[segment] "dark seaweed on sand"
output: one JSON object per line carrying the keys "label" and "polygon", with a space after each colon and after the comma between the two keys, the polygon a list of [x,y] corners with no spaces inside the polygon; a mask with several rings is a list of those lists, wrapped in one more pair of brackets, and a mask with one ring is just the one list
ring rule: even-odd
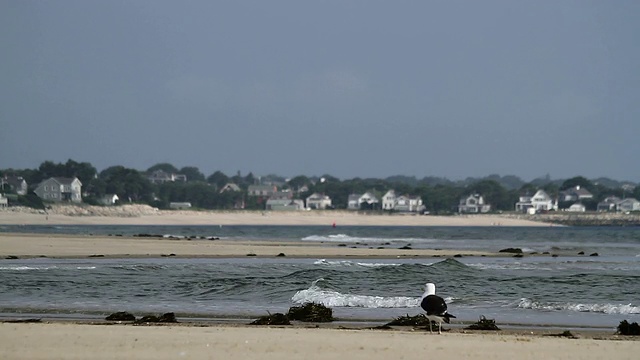
{"label": "dark seaweed on sand", "polygon": [[502,330],[496,326],[495,320],[491,319],[487,319],[485,316],[481,315],[478,322],[472,324],[465,328],[467,330],[488,330],[497,331]]}
{"label": "dark seaweed on sand", "polygon": [[630,323],[626,320],[622,320],[624,321],[621,321],[617,328],[617,334],[626,335],[633,335],[637,336],[640,335],[640,325],[636,322]]}
{"label": "dark seaweed on sand", "polygon": [[268,314],[270,315],[263,316],[250,323],[250,325],[291,325],[291,324],[287,315],[280,313]]}
{"label": "dark seaweed on sand", "polygon": [[385,325],[387,326],[428,326],[429,322],[424,314],[419,314],[415,316],[409,316],[408,314],[405,316],[401,316],[396,318],[390,322]]}
{"label": "dark seaweed on sand", "polygon": [[304,305],[291,307],[288,312],[287,315],[290,320],[296,320],[306,322],[330,322],[334,320],[332,313],[332,309],[327,307],[323,304],[311,303],[305,303]]}

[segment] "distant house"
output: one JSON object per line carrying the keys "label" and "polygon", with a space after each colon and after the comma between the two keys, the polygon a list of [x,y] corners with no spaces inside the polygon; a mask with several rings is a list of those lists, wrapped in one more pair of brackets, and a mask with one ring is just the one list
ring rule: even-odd
{"label": "distant house", "polygon": [[5,195],[0,193],[0,208],[6,208],[8,205],[8,198],[4,196]]}
{"label": "distant house", "polygon": [[293,197],[293,193],[290,191],[287,190],[283,191],[278,191],[272,192],[272,193],[269,197],[269,199],[292,199]]}
{"label": "distant house", "polygon": [[359,194],[353,194],[349,195],[348,200],[347,208],[350,210],[359,210],[362,208],[363,204],[367,204],[367,206],[372,208],[376,208],[379,203],[379,199],[371,192],[367,192],[361,195]]}
{"label": "distant house", "polygon": [[593,195],[587,190],[578,185],[577,186],[564,190],[559,193],[559,201],[565,202],[576,201],[584,200],[593,198]]}
{"label": "distant house", "polygon": [[99,199],[98,198],[98,203],[102,204],[100,205],[105,205],[107,206],[116,204],[119,200],[119,198],[117,194],[106,194]]}
{"label": "distant house", "polygon": [[400,212],[424,212],[425,208],[421,197],[414,195],[401,195],[396,198],[395,204],[393,210]]}
{"label": "distant house", "polygon": [[277,192],[277,187],[274,185],[249,185],[248,190],[248,195],[251,196],[266,196],[268,197]]}
{"label": "distant house", "polygon": [[26,195],[28,191],[28,185],[24,178],[20,176],[9,175],[2,178],[0,178],[0,183],[4,185],[4,184],[8,185],[11,190],[12,191],[19,195]]}
{"label": "distant house", "polygon": [[617,205],[617,211],[624,212],[636,211],[640,211],[640,201],[639,201],[634,198],[628,198],[621,200]]}
{"label": "distant house", "polygon": [[306,198],[306,204],[307,208],[314,209],[324,209],[332,207],[332,201],[330,197],[326,195],[318,193],[314,193]]}
{"label": "distant house", "polygon": [[236,192],[237,192],[241,191],[240,187],[237,185],[233,183],[228,183],[222,187],[219,192],[219,193],[223,193],[231,191]]}
{"label": "distant house", "polygon": [[533,196],[525,195],[520,196],[518,201],[515,205],[515,210],[523,212],[529,212],[530,209],[535,212],[557,210],[558,208],[557,200],[552,199],[544,190],[538,190]]}
{"label": "distant house", "polygon": [[305,209],[304,202],[300,199],[267,199],[265,209],[273,211],[299,211]]}
{"label": "distant house", "polygon": [[78,203],[82,202],[82,193],[81,191],[82,185],[78,178],[74,178],[52,177],[40,183],[34,191],[42,200],[56,202],[71,202]]}
{"label": "distant house", "polygon": [[360,209],[360,205],[359,200],[361,196],[360,194],[351,194],[348,196],[347,209],[352,210],[358,210]]}
{"label": "distant house", "polygon": [[584,212],[586,211],[586,207],[581,203],[579,202],[577,202],[573,204],[568,208],[567,207],[567,211],[572,212]]}
{"label": "distant house", "polygon": [[617,206],[621,199],[615,196],[609,196],[602,201],[597,204],[597,211],[600,212],[605,212],[616,211]]}
{"label": "distant house", "polygon": [[147,177],[149,181],[155,184],[160,184],[168,182],[187,182],[187,176],[183,174],[169,173],[162,170],[157,170],[150,173]]}
{"label": "distant house", "polygon": [[388,190],[382,198],[382,209],[385,210],[393,210],[396,204],[396,195],[395,190],[391,189],[393,190]]}
{"label": "distant house", "polygon": [[485,203],[483,196],[476,194],[471,194],[459,200],[458,211],[460,213],[488,213],[491,209],[491,205]]}

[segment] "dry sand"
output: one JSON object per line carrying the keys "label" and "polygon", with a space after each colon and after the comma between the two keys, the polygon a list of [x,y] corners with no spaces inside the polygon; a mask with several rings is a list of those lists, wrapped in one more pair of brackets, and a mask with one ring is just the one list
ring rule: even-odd
{"label": "dry sand", "polygon": [[350,211],[309,211],[287,212],[234,211],[158,211],[146,206],[133,206],[104,208],[100,207],[85,207],[59,206],[47,214],[23,209],[17,210],[10,208],[0,211],[0,225],[157,225],[323,225],[332,226],[335,222],[337,226],[345,225],[400,226],[550,226],[550,223],[538,222],[520,218],[503,217],[498,215],[462,215],[444,216],[422,215],[367,215]]}
{"label": "dry sand", "polygon": [[590,359],[637,359],[640,346],[639,341],[598,340],[591,338],[572,339],[518,334],[446,333],[439,335],[421,331],[344,330],[323,328],[224,326],[157,326],[97,325],[58,323],[31,324],[0,323],[0,359],[272,359],[284,360],[293,359],[385,359]]}

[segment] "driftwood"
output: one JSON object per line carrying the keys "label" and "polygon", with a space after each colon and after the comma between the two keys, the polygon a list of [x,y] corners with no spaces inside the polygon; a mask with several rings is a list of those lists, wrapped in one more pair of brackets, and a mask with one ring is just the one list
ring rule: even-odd
{"label": "driftwood", "polygon": [[291,325],[291,324],[287,315],[280,313],[273,313],[275,314],[270,314],[266,316],[263,316],[254,321],[249,324],[251,325]]}
{"label": "driftwood", "polygon": [[626,320],[622,320],[624,321],[621,321],[617,328],[617,334],[624,335],[632,335],[636,336],[640,335],[640,324],[639,326],[637,322],[630,323]]}

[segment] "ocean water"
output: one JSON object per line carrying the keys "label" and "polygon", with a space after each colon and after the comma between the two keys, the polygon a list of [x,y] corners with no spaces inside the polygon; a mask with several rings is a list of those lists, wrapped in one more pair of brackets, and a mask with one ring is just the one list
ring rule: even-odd
{"label": "ocean water", "polygon": [[494,319],[500,325],[600,327],[614,329],[621,320],[640,322],[640,228],[584,227],[517,228],[513,227],[466,227],[278,226],[1,226],[1,232],[29,232],[67,234],[107,234],[116,235],[157,234],[177,236],[213,236],[229,240],[282,240],[319,243],[325,246],[400,247],[443,249],[496,251],[508,247],[520,247],[526,252],[538,252],[535,256],[497,258],[465,256],[459,258],[333,259],[254,258],[218,259],[164,257],[152,259],[111,259],[107,258],[61,259],[44,258],[0,260],[0,315],[11,316],[103,317],[115,311],[127,311],[140,315],[174,312],[180,317],[212,319],[229,318],[247,319],[275,312],[287,312],[289,307],[311,301],[325,304],[334,310],[334,316],[344,321],[369,321],[385,323],[398,316],[420,314],[419,299],[427,281],[437,284],[437,293],[447,301],[450,310],[463,323],[477,321],[480,315]]}

